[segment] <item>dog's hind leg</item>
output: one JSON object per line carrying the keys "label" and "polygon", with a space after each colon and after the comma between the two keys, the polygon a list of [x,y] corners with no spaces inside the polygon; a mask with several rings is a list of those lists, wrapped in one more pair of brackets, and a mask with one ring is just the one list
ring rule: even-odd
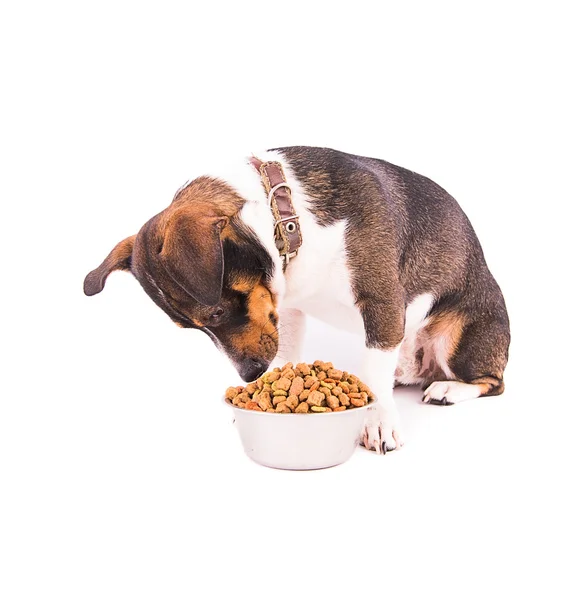
{"label": "dog's hind leg", "polygon": [[[449,405],[482,396],[499,395],[504,391],[503,373],[508,359],[509,335],[509,324],[503,303],[492,310],[481,311],[473,321],[457,312],[445,313],[433,318],[429,331],[430,335],[430,343],[435,355],[436,375],[424,391],[423,402],[432,404]],[[442,371],[445,377],[439,376]]]}

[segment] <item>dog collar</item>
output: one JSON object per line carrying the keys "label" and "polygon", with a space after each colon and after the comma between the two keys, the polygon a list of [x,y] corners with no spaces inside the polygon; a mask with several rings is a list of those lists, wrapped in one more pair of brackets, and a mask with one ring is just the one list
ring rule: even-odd
{"label": "dog collar", "polygon": [[292,203],[292,192],[287,182],[281,163],[274,161],[264,162],[253,156],[250,160],[252,165],[256,168],[261,177],[263,185],[268,196],[268,200],[274,219],[275,244],[283,261],[283,270],[285,270],[290,260],[295,257],[302,242],[299,220]]}

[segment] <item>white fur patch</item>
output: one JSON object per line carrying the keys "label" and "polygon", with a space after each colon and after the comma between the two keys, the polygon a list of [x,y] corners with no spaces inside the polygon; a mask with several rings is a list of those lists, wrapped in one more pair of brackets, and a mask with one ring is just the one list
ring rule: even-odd
{"label": "white fur patch", "polygon": [[432,294],[422,294],[414,299],[406,308],[405,329],[404,336],[400,350],[399,359],[395,374],[396,380],[400,383],[408,385],[420,382],[419,374],[421,366],[417,361],[415,357],[416,352],[424,343],[420,334],[422,330],[429,322],[427,316],[434,302],[434,298]]}
{"label": "white fur patch", "polygon": [[422,327],[426,321],[426,318],[434,302],[434,298],[432,294],[427,293],[418,296],[407,306],[406,310],[405,333],[405,337],[414,333]]}
{"label": "white fur patch", "polygon": [[432,349],[436,362],[442,370],[448,379],[454,378],[454,375],[448,365],[449,351],[451,342],[445,335],[439,335],[432,339],[431,344]]}
{"label": "white fur patch", "polygon": [[390,450],[399,449],[402,447],[403,443],[398,430],[398,418],[396,411],[392,411],[383,405],[377,402],[374,406],[369,407],[366,420],[360,436],[360,441],[366,449],[375,451],[378,454],[385,453]]}

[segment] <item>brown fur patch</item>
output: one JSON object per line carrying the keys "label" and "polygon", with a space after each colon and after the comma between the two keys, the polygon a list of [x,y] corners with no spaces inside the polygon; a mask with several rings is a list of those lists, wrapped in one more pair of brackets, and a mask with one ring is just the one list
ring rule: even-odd
{"label": "brown fur patch", "polygon": [[231,289],[245,294],[252,294],[255,288],[255,284],[257,283],[257,278],[254,277],[247,274],[235,274],[234,281],[231,282]]}
{"label": "brown fur patch", "polygon": [[[268,289],[263,285],[259,283],[248,292],[247,303],[247,311],[250,324],[238,333],[233,334],[230,338],[230,343],[239,355],[267,356],[273,359],[277,349],[278,339],[278,334],[275,326],[268,317],[272,312],[276,317],[276,309],[273,297]],[[240,284],[236,282],[235,286]]]}
{"label": "brown fur patch", "polygon": [[129,270],[130,268],[133,249],[136,236],[135,234],[118,243],[109,254],[99,267],[90,272],[86,277],[84,281],[84,294],[91,296],[101,292],[110,273],[115,270]]}
{"label": "brown fur patch", "polygon": [[482,388],[480,396],[486,396],[499,395],[503,393],[504,389],[504,384],[503,380],[493,377],[487,376],[489,377],[481,377],[469,382],[478,385]]}
{"label": "brown fur patch", "polygon": [[164,212],[168,213],[183,206],[192,207],[196,207],[201,210],[201,206],[204,208],[210,207],[218,212],[222,216],[231,217],[241,209],[245,200],[239,196],[231,186],[220,180],[207,176],[203,176],[196,179],[178,191],[170,206]]}
{"label": "brown fur patch", "polygon": [[425,329],[428,336],[433,340],[439,337],[444,337],[446,346],[446,354],[445,358],[448,363],[458,347],[466,321],[466,317],[462,314],[454,311],[440,313],[433,317],[431,321]]}
{"label": "brown fur patch", "polygon": [[[148,222],[138,234],[135,251],[134,271],[136,275],[153,272],[156,279],[160,270],[169,275],[176,284],[188,294],[206,306],[216,305],[221,295],[224,269],[223,252],[223,239],[236,237],[229,221],[243,207],[244,201],[227,183],[209,177],[199,177],[178,192],[170,206]],[[151,263],[157,261],[161,267],[155,269]]]}
{"label": "brown fur patch", "polygon": [[434,316],[426,328],[427,333],[432,337],[442,336],[450,340],[451,346],[450,355],[458,343],[462,333],[466,319],[464,315],[453,311],[448,312],[444,312]]}

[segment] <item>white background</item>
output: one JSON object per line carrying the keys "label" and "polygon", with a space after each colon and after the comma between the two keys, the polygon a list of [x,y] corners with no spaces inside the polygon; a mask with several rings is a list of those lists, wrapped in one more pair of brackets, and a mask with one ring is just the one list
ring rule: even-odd
{"label": "white background", "polygon": [[[575,276],[575,33],[568,2],[422,3],[409,2],[157,3],[5,2],[0,15],[1,68],[2,338],[0,425],[0,598],[8,599],[346,598],[575,598],[575,303],[569,287]],[[383,457],[359,449],[347,464],[320,472],[283,472],[259,467],[244,456],[229,411],[218,399],[223,388],[237,380],[236,373],[202,333],[177,329],[127,273],[112,274],[101,296],[83,297],[82,280],[116,244],[165,207],[180,184],[229,158],[269,147],[298,144],[326,146],[389,160],[431,177],[456,197],[472,221],[509,306],[513,338],[506,394],[449,408],[420,405],[418,390],[402,390],[396,394],[404,425],[406,448]],[[354,371],[362,341],[311,323],[304,359],[324,358]]]}

